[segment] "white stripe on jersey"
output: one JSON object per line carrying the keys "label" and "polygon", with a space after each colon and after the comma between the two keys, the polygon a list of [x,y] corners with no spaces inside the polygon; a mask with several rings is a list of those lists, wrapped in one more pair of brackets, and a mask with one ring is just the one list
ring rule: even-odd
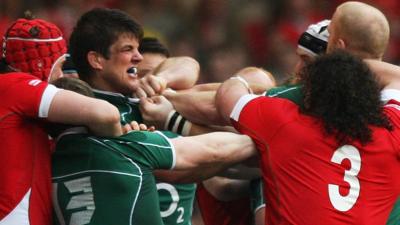
{"label": "white stripe on jersey", "polygon": [[244,108],[247,103],[256,98],[261,96],[252,94],[242,95],[241,97],[236,103],[230,115],[230,118],[235,119],[233,120],[238,121],[239,119],[240,114],[243,108]]}
{"label": "white stripe on jersey", "polygon": [[168,137],[167,137],[162,133],[159,131],[154,131],[158,134],[166,139],[170,146],[173,157],[172,166],[171,164],[170,170],[174,169],[176,165],[176,150],[174,146]]}
{"label": "white stripe on jersey", "polygon": [[0,221],[0,225],[30,225],[28,211],[29,213],[29,201],[31,192],[31,188],[30,188],[25,195],[18,205],[6,216]]}
{"label": "white stripe on jersey", "polygon": [[59,89],[54,86],[50,84],[48,84],[48,85],[43,93],[40,103],[39,110],[39,118],[47,118],[48,116],[49,109],[52,101],[55,95],[60,89]]}
{"label": "white stripe on jersey", "polygon": [[383,89],[381,92],[381,101],[383,101],[385,103],[392,99],[397,101],[400,102],[400,90],[394,89]]}

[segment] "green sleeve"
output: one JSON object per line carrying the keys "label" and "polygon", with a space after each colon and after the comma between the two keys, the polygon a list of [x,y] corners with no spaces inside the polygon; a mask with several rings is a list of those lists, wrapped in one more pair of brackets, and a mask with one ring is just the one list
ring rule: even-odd
{"label": "green sleeve", "polygon": [[263,183],[261,178],[259,179],[257,179],[251,180],[250,185],[250,199],[251,209],[253,213],[256,213],[257,210],[262,208],[265,207],[265,200],[263,192]]}
{"label": "green sleeve", "polygon": [[400,199],[399,197],[393,208],[389,217],[388,222],[387,220],[387,225],[400,225]]}
{"label": "green sleeve", "polygon": [[265,95],[271,97],[275,97],[284,98],[290,100],[296,104],[302,106],[303,104],[303,100],[302,85],[297,85],[299,84],[295,85],[286,85],[273,88],[267,91]]}
{"label": "green sleeve", "polygon": [[122,153],[133,159],[138,162],[148,166],[153,169],[173,169],[175,166],[176,158],[175,153],[175,149],[166,136],[159,132],[134,131],[115,139],[111,142],[106,143],[108,144],[115,145],[117,141],[118,145],[126,146],[126,148],[120,148]]}

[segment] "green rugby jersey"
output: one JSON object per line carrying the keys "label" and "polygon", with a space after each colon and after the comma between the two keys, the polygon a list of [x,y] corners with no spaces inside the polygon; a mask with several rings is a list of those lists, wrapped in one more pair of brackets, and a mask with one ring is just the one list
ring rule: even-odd
{"label": "green rugby jersey", "polygon": [[250,181],[250,199],[251,209],[254,214],[256,213],[256,211],[264,207],[265,207],[265,199],[263,195],[263,182],[261,178],[259,178]]}
{"label": "green rugby jersey", "polygon": [[387,222],[387,225],[400,225],[400,198],[398,198],[393,209],[392,209],[391,213]]}
{"label": "green rugby jersey", "polygon": [[143,121],[139,108],[139,99],[137,98],[130,98],[123,95],[119,93],[108,92],[106,91],[102,91],[94,89],[93,91],[95,95],[96,98],[102,99],[107,101],[118,108],[119,112],[120,112],[121,122],[123,125],[135,120],[139,123],[143,123]]}
{"label": "green rugby jersey", "polygon": [[292,84],[288,85],[284,85],[269,89],[265,94],[265,96],[274,97],[284,98],[290,100],[300,106],[304,105],[303,104],[303,100],[302,85],[298,84]]}
{"label": "green rugby jersey", "polygon": [[116,138],[101,138],[95,137],[74,128],[63,134],[56,144],[56,150],[53,156],[53,200],[55,213],[54,219],[56,224],[63,224],[118,225],[145,224],[163,225],[159,210],[159,201],[154,177],[152,173],[153,169],[172,169],[175,165],[175,151],[166,137],[157,132],[134,131]]}
{"label": "green rugby jersey", "polygon": [[[157,187],[159,195],[160,205],[160,212],[165,225],[190,225],[192,215],[196,185],[194,184],[177,184],[157,183]],[[129,98],[118,93],[107,92],[105,91],[94,90],[96,98],[103,99],[116,106],[119,110],[121,117],[121,123],[124,124],[128,123],[134,120],[140,123],[144,123],[139,108],[139,99],[135,98]],[[178,135],[169,131],[160,131],[169,138],[176,138]]]}
{"label": "green rugby jersey", "polygon": [[[196,184],[172,184],[161,182],[157,182],[157,188],[159,195],[161,216],[165,225],[172,225],[176,224],[183,225],[191,225],[191,220],[193,209],[194,200],[196,188]],[[160,132],[169,138],[175,138],[180,136],[170,131],[162,131]]]}

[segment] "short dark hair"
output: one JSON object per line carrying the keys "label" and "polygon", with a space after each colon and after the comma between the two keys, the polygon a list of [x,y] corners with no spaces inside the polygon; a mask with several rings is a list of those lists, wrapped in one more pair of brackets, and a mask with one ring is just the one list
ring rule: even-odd
{"label": "short dark hair", "polygon": [[335,136],[339,144],[344,144],[352,141],[357,140],[364,144],[369,143],[372,139],[372,132],[369,126],[371,125],[392,129],[391,123],[387,117],[383,112],[383,104],[380,99],[380,92],[381,88],[378,83],[375,75],[362,60],[343,51],[339,50],[329,54],[319,57],[313,62],[305,66],[300,76],[304,85],[304,106],[303,113],[316,117],[322,120],[326,133]]}
{"label": "short dark hair", "polygon": [[94,71],[87,59],[87,55],[91,50],[99,53],[108,59],[110,53],[109,50],[110,46],[118,39],[119,35],[125,33],[134,35],[140,41],[143,36],[143,30],[140,24],[139,24],[128,14],[118,9],[94,8],[81,16],[73,30],[70,38],[69,49],[74,63],[80,76],[84,80],[89,80],[87,79]]}
{"label": "short dark hair", "polygon": [[141,41],[139,47],[139,51],[141,54],[146,53],[155,53],[160,54],[166,57],[167,59],[170,55],[170,54],[168,50],[157,38],[151,37],[144,37]]}

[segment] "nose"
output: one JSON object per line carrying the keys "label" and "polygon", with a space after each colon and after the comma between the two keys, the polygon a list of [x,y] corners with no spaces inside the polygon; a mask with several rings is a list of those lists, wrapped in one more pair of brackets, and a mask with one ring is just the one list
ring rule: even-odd
{"label": "nose", "polygon": [[137,49],[133,55],[132,59],[132,63],[133,62],[136,64],[140,63],[143,59],[143,57]]}

